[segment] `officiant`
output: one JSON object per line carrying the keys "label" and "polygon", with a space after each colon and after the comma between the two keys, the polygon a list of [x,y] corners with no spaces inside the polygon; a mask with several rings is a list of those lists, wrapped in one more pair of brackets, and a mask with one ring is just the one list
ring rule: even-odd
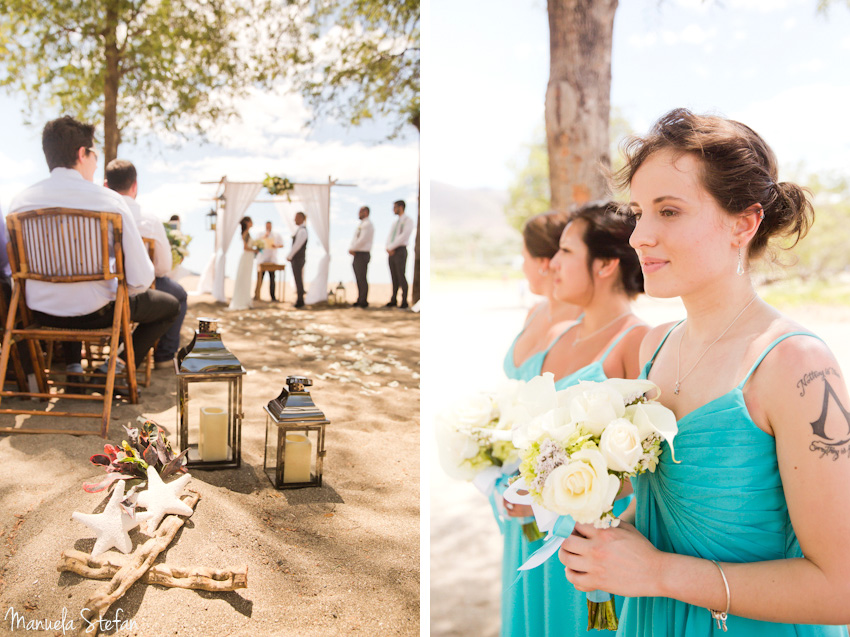
{"label": "officiant", "polygon": [[272,269],[268,269],[261,267],[265,264],[278,264],[278,249],[283,247],[283,240],[280,234],[274,230],[271,221],[265,222],[265,233],[260,237],[264,245],[262,251],[256,256],[255,261],[258,267],[258,281],[256,286],[257,292],[255,296],[259,299],[259,292],[264,274],[268,274],[269,278],[269,290],[271,301],[277,301],[275,285],[275,271]]}

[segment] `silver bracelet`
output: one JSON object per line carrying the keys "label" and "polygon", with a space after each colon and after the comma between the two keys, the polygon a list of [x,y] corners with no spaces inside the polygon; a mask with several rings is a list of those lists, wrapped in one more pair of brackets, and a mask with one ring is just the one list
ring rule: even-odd
{"label": "silver bracelet", "polygon": [[726,592],[726,610],[722,612],[714,609],[709,609],[711,616],[717,623],[717,628],[721,629],[725,632],[727,631],[726,620],[727,620],[730,607],[731,597],[728,581],[722,568],[718,562],[714,560],[710,560],[719,570],[723,580]]}

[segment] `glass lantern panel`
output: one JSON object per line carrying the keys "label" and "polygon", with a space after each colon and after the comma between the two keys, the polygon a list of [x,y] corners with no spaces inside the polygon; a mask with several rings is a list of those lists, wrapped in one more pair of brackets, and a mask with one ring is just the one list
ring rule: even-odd
{"label": "glass lantern panel", "polygon": [[234,460],[235,433],[233,383],[225,381],[221,382],[197,382],[188,384],[188,407],[187,412],[189,457],[189,462],[230,462]]}

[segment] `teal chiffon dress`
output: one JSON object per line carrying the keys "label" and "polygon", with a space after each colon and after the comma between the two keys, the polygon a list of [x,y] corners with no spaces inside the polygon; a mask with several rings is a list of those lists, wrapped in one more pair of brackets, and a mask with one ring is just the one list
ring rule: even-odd
{"label": "teal chiffon dress", "polygon": [[[522,533],[522,519],[509,518],[504,527],[504,546],[502,568],[502,588],[501,637],[593,637],[612,633],[608,631],[587,631],[588,612],[585,593],[575,590],[566,578],[563,567],[557,557],[552,557],[540,567],[524,572],[516,583],[518,569],[543,543],[543,539],[529,544]],[[510,377],[526,381],[541,373],[544,360],[549,351],[560,338],[580,321],[580,316],[578,321],[572,324],[553,341],[546,350],[531,357],[518,367],[514,365],[513,351],[516,339],[507,354],[504,366],[506,374]],[[606,379],[602,366],[606,357],[622,337],[624,333],[606,350],[601,359],[556,382],[556,388],[563,389],[582,380],[599,381]],[[614,515],[620,515],[631,501],[632,495],[615,502]],[[622,598],[614,597],[618,612],[622,604]]]}
{"label": "teal chiffon dress", "polygon": [[[792,332],[778,338],[766,348],[741,383],[732,390],[679,419],[675,445],[677,464],[673,462],[666,441],[656,471],[633,478],[637,500],[636,527],[658,550],[724,562],[743,563],[801,557],[802,553],[789,517],[778,466],[774,438],[756,426],[748,413],[743,394],[743,388],[764,357],[781,341],[792,336],[815,336],[804,332]],[[618,637],[699,637],[722,634],[707,609],[668,598],[627,598],[621,616]],[[780,624],[744,618],[731,615],[727,618],[728,637],[847,636],[847,627]],[[667,334],[644,369],[641,378],[647,377],[659,352],[675,326]]]}

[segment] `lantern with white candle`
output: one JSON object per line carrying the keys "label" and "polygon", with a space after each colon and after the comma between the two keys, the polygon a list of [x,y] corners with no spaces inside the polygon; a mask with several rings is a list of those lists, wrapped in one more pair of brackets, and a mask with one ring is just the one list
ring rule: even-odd
{"label": "lantern with white candle", "polygon": [[177,381],[178,419],[178,446],[181,451],[188,448],[187,467],[206,469],[238,468],[241,464],[241,428],[244,415],[242,411],[242,377],[247,373],[236,357],[224,346],[217,328],[217,318],[199,318],[199,326],[191,343],[180,351],[175,361]]}
{"label": "lantern with white candle", "polygon": [[264,463],[264,471],[276,489],[282,489],[321,486],[323,461],[325,454],[325,428],[329,422],[315,404],[306,388],[312,385],[311,379],[292,375],[286,379],[287,385],[278,397],[263,407],[267,415]]}

